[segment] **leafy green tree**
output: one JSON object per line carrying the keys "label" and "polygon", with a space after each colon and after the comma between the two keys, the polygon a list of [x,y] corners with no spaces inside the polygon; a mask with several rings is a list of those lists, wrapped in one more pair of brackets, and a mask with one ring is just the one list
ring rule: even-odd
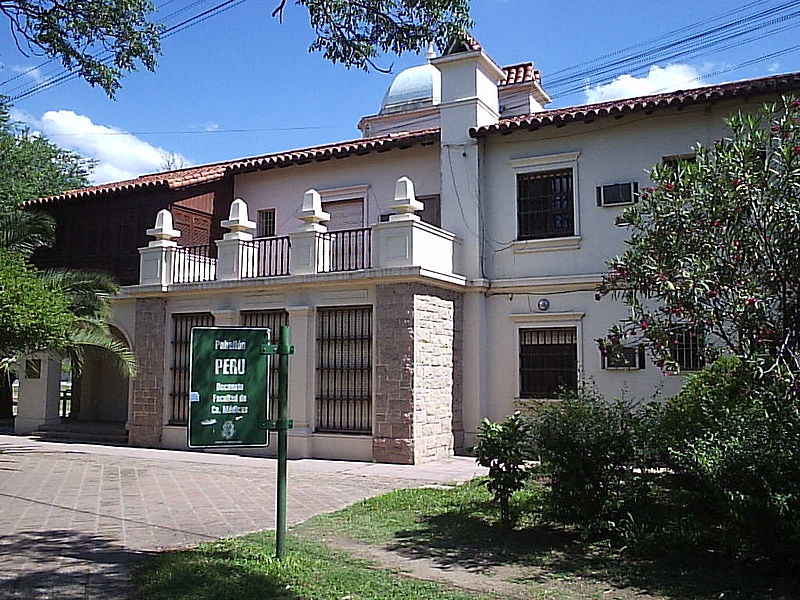
{"label": "leafy green tree", "polygon": [[785,97],[780,103],[767,105],[758,113],[739,113],[727,121],[732,137],[696,149],[696,160],[654,167],[651,175],[656,185],[643,191],[639,203],[626,210],[619,220],[632,231],[626,251],[612,260],[597,299],[609,293],[630,307],[630,316],[612,330],[607,342],[610,348],[629,340],[644,340],[663,368],[676,370],[675,349],[688,329],[699,337],[708,363],[723,351],[755,364],[763,371],[780,372],[792,378],[800,369],[800,194],[800,102]]}
{"label": "leafy green tree", "polygon": [[[17,269],[28,276],[36,278],[39,285],[59,296],[64,309],[70,317],[69,330],[65,338],[58,343],[45,331],[37,343],[33,334],[18,346],[0,347],[0,353],[6,364],[13,362],[14,355],[45,350],[69,356],[79,369],[87,347],[98,347],[110,351],[118,360],[118,364],[126,375],[135,375],[136,364],[133,355],[128,348],[115,339],[109,330],[107,322],[111,314],[110,299],[119,289],[112,277],[103,273],[73,269],[53,269],[41,271],[35,269],[27,262],[37,248],[51,244],[56,225],[50,216],[44,214],[12,208],[0,213],[0,250],[8,260],[11,270]],[[31,287],[31,302],[37,302],[38,288]],[[13,324],[10,320],[0,325],[13,331]],[[45,294],[40,298],[48,307],[50,302],[49,295]]]}
{"label": "leafy green tree", "polygon": [[800,102],[788,97],[752,113],[740,113],[729,118],[730,137],[696,149],[696,160],[655,167],[651,175],[656,187],[644,190],[639,203],[620,215],[632,234],[625,252],[612,260],[598,295],[620,298],[630,309],[630,316],[614,328],[603,343],[607,352],[633,340],[647,344],[661,367],[678,371],[676,348],[694,334],[708,365],[691,379],[678,396],[666,401],[659,428],[668,467],[687,481],[699,513],[692,519],[699,524],[704,517],[730,552],[752,554],[795,565],[800,538],[800,475],[797,458],[800,453],[800,182]]}
{"label": "leafy green tree", "polygon": [[74,316],[69,309],[67,298],[46,280],[40,277],[36,269],[26,262],[22,255],[0,247],[0,285],[3,289],[0,293],[0,366],[7,366],[16,356],[46,349],[57,351],[66,349]]}
{"label": "leafy green tree", "polygon": [[[364,0],[357,2],[349,0],[297,0],[296,4],[307,8],[311,26],[317,35],[309,50],[322,52],[326,59],[349,67],[383,70],[375,65],[374,60],[382,52],[399,53],[418,50],[431,42],[443,48],[451,38],[467,30],[472,24],[469,14],[469,0]],[[273,16],[283,17],[287,0],[281,0],[273,12]]]}
{"label": "leafy green tree", "polygon": [[16,369],[19,357],[35,352],[45,351],[55,356],[70,358],[72,364],[79,372],[88,351],[94,348],[108,351],[122,372],[129,377],[136,374],[136,360],[130,349],[114,337],[108,326],[110,299],[118,290],[117,284],[107,274],[77,270],[37,270],[28,261],[35,250],[52,242],[56,224],[47,214],[24,211],[16,207],[8,207],[0,211],[0,295],[0,417],[11,417],[11,393],[9,372]]}
{"label": "leafy green tree", "polygon": [[120,86],[119,79],[123,74],[132,70],[139,64],[150,70],[156,67],[156,57],[160,50],[159,26],[149,21],[149,17],[154,8],[150,0],[2,0],[0,10],[7,18],[18,49],[25,55],[44,55],[51,58],[58,58],[66,68],[75,69],[89,84],[101,86],[111,97]]}
{"label": "leafy green tree", "polygon": [[[141,65],[151,71],[155,69],[163,26],[153,21],[154,6],[150,0],[2,0],[0,10],[7,18],[18,49],[25,55],[41,55],[59,59],[66,68],[74,70],[91,85],[99,86],[112,98],[120,86],[120,77]],[[316,38],[308,50],[322,52],[326,59],[346,66],[365,69],[376,68],[374,60],[380,52],[417,51],[432,41],[443,46],[451,37],[471,27],[468,0],[298,0],[294,3],[305,8]],[[272,14],[283,21],[287,0],[279,0]]]}
{"label": "leafy green tree", "polygon": [[[33,135],[28,128],[13,122],[10,117],[8,106],[0,101],[0,206],[16,204],[23,201],[55,194],[67,190],[89,185],[88,175],[94,163],[74,153],[60,148],[41,135]],[[2,231],[0,235],[13,235],[14,232]]]}

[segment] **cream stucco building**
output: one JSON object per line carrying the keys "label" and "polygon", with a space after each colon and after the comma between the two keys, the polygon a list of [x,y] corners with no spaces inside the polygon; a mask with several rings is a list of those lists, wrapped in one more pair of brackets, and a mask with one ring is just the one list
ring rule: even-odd
{"label": "cream stucco building", "polygon": [[[502,68],[473,40],[460,40],[425,64],[398,74],[377,114],[361,119],[362,139],[176,171],[68,193],[41,203],[43,209],[64,202],[178,190],[199,207],[200,186],[223,181],[230,189],[223,217],[210,211],[215,238],[194,246],[186,241],[188,224],[173,223],[169,211],[148,232],[152,243],[140,249],[139,284],[125,286],[115,302],[114,327],[137,354],[141,373],[132,381],[119,380],[97,361],[81,377],[81,419],[110,415],[124,424],[130,444],[185,449],[188,396],[188,335],[194,325],[291,326],[295,348],[290,379],[291,455],[411,463],[446,457],[473,445],[481,418],[501,419],[526,400],[553,398],[559,386],[574,386],[580,378],[591,379],[603,394],[649,397],[658,391],[671,394],[682,384],[679,377],[663,375],[635,348],[623,364],[606,364],[595,343],[625,311],[609,300],[595,302],[594,294],[607,260],[621,251],[627,231],[615,225],[616,216],[649,182],[648,169],[667,158],[689,154],[694,143],[708,143],[727,134],[722,119],[733,111],[754,109],[767,98],[798,89],[800,75],[791,74],[586,106],[552,109],[539,73],[530,62]],[[17,431],[28,432],[59,420],[55,368],[45,359],[39,378],[22,378]],[[680,357],[692,368],[692,347]]]}

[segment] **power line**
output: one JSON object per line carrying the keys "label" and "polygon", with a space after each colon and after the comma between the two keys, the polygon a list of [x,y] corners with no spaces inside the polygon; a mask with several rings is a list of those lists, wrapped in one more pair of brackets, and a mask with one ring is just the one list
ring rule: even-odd
{"label": "power line", "polygon": [[[20,72],[6,80],[0,82],[0,87],[4,86],[11,82],[37,71],[56,61],[57,57],[52,57],[40,63]],[[162,19],[162,23],[166,24],[171,19],[195,6],[209,2],[211,0],[194,0],[193,2],[166,15]],[[156,14],[168,6],[179,0],[168,0],[156,8],[155,12]],[[50,69],[47,75],[54,73],[57,69]],[[8,91],[13,91],[25,85],[24,84]]]}
{"label": "power line", "polygon": [[[167,28],[162,31],[160,39],[166,39],[172,36],[242,4],[248,0],[226,0],[219,4]],[[79,77],[79,72],[74,69],[64,69],[61,73],[34,85],[11,97],[10,100],[15,101],[29,97],[71,80]],[[113,61],[113,53],[105,52],[94,56],[103,64],[108,64]],[[196,1],[191,6],[201,3]],[[172,15],[176,14],[182,11],[175,11]]]}
{"label": "power line", "polygon": [[654,38],[554,72],[561,77],[550,78],[546,80],[547,89],[555,96],[564,97],[585,89],[590,81],[592,85],[601,85],[611,81],[620,75],[637,73],[655,64],[681,58],[697,57],[730,49],[761,40],[798,26],[797,20],[800,16],[800,0],[791,0],[766,8],[762,2],[750,2],[720,15],[683,27]]}

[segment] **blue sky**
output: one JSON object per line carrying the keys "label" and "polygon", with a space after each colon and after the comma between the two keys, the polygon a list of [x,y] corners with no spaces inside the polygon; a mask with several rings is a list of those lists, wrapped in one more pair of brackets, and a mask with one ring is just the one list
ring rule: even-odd
{"label": "blue sky", "polygon": [[[356,124],[361,116],[376,113],[393,75],[346,70],[306,51],[313,38],[303,7],[288,5],[283,25],[269,17],[275,0],[251,0],[166,40],[156,73],[140,72],[127,75],[115,101],[77,79],[15,103],[15,115],[63,146],[72,148],[101,161],[94,179],[99,182],[158,170],[161,150],[179,154],[192,165],[359,137]],[[547,90],[548,74],[746,4],[746,0],[678,0],[656,3],[609,3],[584,0],[473,0],[474,33],[487,51],[501,66],[532,59],[540,70]],[[786,23],[787,30],[746,45],[671,63],[644,64],[638,80],[623,77],[607,88],[597,88],[599,81],[587,79],[579,92],[555,98],[554,107],[672,87],[685,87],[800,70],[800,50],[701,80],[692,78],[726,70],[748,60],[798,44],[796,19]],[[43,61],[18,54],[8,33],[0,42],[0,61],[3,65],[2,81]],[[383,57],[378,63],[398,70],[423,62],[422,56]],[[30,83],[52,64],[0,86],[0,92],[14,96],[14,86]],[[198,4],[187,16],[219,3],[210,1]],[[190,0],[171,0],[170,10],[190,4]],[[786,0],[762,0],[762,6],[782,5]],[[155,0],[159,6],[170,0]]]}

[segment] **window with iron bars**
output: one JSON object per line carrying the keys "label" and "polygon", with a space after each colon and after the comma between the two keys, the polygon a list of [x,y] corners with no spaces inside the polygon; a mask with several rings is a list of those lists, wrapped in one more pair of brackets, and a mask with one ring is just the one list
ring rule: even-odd
{"label": "window with iron bars", "polygon": [[360,434],[370,434],[372,426],[372,307],[348,307],[344,308],[320,308],[317,313],[316,430],[320,432],[330,432]]}
{"label": "window with iron bars", "polygon": [[170,401],[171,405],[169,424],[186,424],[188,420],[190,373],[191,332],[194,327],[209,327],[214,326],[214,316],[209,313],[194,313],[190,314],[173,314],[172,354],[171,381]]}
{"label": "window with iron bars", "polygon": [[561,390],[576,390],[578,381],[577,336],[575,328],[540,329],[520,329],[519,336],[520,397],[531,399],[556,399]]}
{"label": "window with iron bars", "polygon": [[703,352],[705,344],[705,336],[702,328],[686,325],[681,327],[674,335],[673,343],[670,349],[671,356],[678,365],[681,371],[693,371],[701,369],[705,364],[703,356]]}
{"label": "window with iron bars", "polygon": [[[281,325],[289,325],[289,314],[284,310],[268,310],[264,311],[243,311],[241,314],[241,323],[243,327],[248,327],[269,328],[271,331],[271,339],[273,344],[277,344],[279,337]],[[278,370],[278,359],[277,355],[272,355],[270,365],[270,380],[269,384],[270,402],[270,419],[277,419]]]}
{"label": "window with iron bars", "polygon": [[517,175],[518,239],[523,240],[574,236],[574,207],[573,170],[569,168],[542,172],[522,173]]}

